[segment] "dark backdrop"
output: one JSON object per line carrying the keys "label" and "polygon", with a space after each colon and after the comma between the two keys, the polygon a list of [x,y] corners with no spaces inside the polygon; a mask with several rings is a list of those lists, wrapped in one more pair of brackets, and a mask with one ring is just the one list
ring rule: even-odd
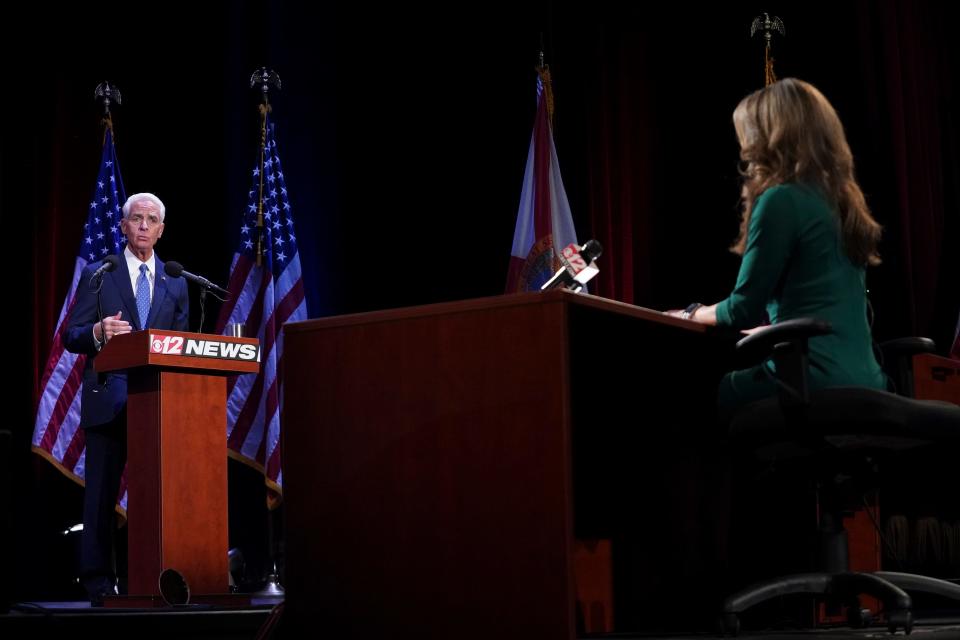
{"label": "dark backdrop", "polygon": [[[957,46],[948,36],[945,10],[931,2],[774,2],[762,7],[622,8],[616,3],[478,3],[451,8],[247,2],[161,3],[135,12],[97,4],[63,9],[21,9],[4,21],[22,36],[7,42],[1,196],[9,277],[6,337],[11,349],[7,398],[14,444],[20,597],[42,597],[55,570],[50,532],[79,519],[80,491],[29,450],[39,377],[67,285],[98,163],[102,132],[92,89],[106,78],[120,87],[124,103],[114,110],[117,149],[127,193],[154,191],[168,206],[167,230],[157,252],[217,281],[225,283],[258,142],[257,95],[248,88],[249,73],[262,64],[278,70],[284,89],[272,96],[279,148],[296,219],[311,317],[498,294],[504,285],[535,104],[533,69],[541,38],[553,72],[556,101],[555,135],[560,164],[580,239],[598,237],[606,247],[595,292],[656,309],[717,300],[729,293],[738,260],[725,250],[737,230],[737,155],[730,115],[738,100],[763,82],[763,46],[749,37],[749,24],[761,9],[783,18],[788,36],[775,42],[776,71],[812,81],[831,99],[845,122],[867,200],[886,229],[882,250],[886,262],[869,276],[878,339],[917,333],[932,336],[945,348],[956,323],[960,294],[954,251],[960,236],[958,225]],[[230,505],[260,523],[261,491]],[[244,544],[262,547],[262,534],[251,534]]]}

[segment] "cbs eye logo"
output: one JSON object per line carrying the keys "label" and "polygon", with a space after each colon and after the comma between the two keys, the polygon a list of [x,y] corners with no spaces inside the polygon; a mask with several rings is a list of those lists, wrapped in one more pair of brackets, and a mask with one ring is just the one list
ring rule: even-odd
{"label": "cbs eye logo", "polygon": [[150,348],[151,353],[166,354],[171,354],[182,355],[184,341],[183,337],[177,336],[163,336],[151,335]]}

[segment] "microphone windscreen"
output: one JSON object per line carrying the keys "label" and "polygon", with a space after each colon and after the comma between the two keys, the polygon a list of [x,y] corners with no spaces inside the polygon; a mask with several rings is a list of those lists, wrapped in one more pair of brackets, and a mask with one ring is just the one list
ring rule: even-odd
{"label": "microphone windscreen", "polygon": [[115,270],[119,266],[120,262],[120,257],[114,254],[106,256],[103,260],[104,266],[106,267],[105,271],[109,272]]}
{"label": "microphone windscreen", "polygon": [[164,264],[164,270],[166,274],[172,277],[180,277],[183,271],[183,266],[179,263],[175,261],[169,261]]}
{"label": "microphone windscreen", "polygon": [[584,244],[580,252],[585,262],[589,263],[601,255],[603,250],[601,244],[593,238]]}

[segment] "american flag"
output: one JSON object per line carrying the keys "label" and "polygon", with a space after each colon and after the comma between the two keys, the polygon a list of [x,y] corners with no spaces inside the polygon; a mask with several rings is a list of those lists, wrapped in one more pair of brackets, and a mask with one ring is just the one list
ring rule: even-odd
{"label": "american flag", "polygon": [[[231,456],[264,471],[267,486],[278,494],[282,489],[280,403],[282,382],[280,377],[283,348],[282,327],[285,322],[307,319],[307,312],[298,247],[291,207],[272,126],[267,118],[262,170],[258,161],[252,172],[252,184],[240,231],[240,244],[233,258],[228,288],[230,299],[221,309],[216,331],[224,333],[232,323],[245,323],[245,335],[259,338],[263,355],[260,373],[235,376],[228,381],[227,438]],[[263,212],[262,265],[257,265],[258,229],[258,206],[261,196]]]}
{"label": "american flag", "polygon": [[[80,281],[81,272],[87,264],[100,260],[106,255],[116,253],[124,246],[125,239],[120,232],[121,207],[126,198],[117,162],[111,126],[108,122],[105,133],[98,177],[88,209],[88,215],[79,249],[77,253],[71,284],[63,304],[52,342],[52,346],[41,382],[42,391],[37,412],[32,442],[33,450],[54,464],[69,477],[82,484],[84,479],[85,447],[84,431],[79,429],[82,377],[87,356],[67,352],[64,346],[63,339],[76,298],[77,288],[88,284]],[[121,508],[126,509],[126,482],[121,487]]]}
{"label": "american flag", "polygon": [[551,125],[553,95],[549,69],[543,66],[538,69],[537,88],[537,112],[529,148],[507,279],[506,292],[537,291],[560,267],[559,257],[563,248],[577,240],[570,208],[561,177]]}

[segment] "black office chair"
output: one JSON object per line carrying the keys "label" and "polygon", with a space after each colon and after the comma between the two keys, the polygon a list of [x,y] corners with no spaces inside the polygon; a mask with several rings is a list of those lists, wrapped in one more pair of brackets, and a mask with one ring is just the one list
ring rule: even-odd
{"label": "black office chair", "polygon": [[[909,591],[925,592],[960,601],[960,585],[923,575],[889,572],[849,572],[847,542],[842,523],[843,512],[851,508],[843,493],[850,495],[850,482],[859,483],[853,493],[867,489],[879,464],[907,450],[927,445],[960,446],[960,407],[948,402],[916,400],[892,393],[861,387],[840,387],[811,391],[808,382],[808,338],[832,332],[830,324],[811,319],[798,319],[779,323],[739,341],[736,352],[757,363],[773,355],[779,396],[745,406],[730,419],[728,436],[734,448],[744,448],[763,459],[789,467],[789,461],[803,460],[803,473],[814,473],[821,506],[819,572],[776,577],[759,582],[725,599],[721,620],[723,634],[738,633],[741,613],[757,604],[790,594],[811,594],[848,605],[848,621],[853,627],[865,626],[871,622],[870,613],[860,608],[859,594],[873,596],[881,602],[891,634],[901,627],[909,635],[913,625],[913,606]],[[908,360],[913,353],[932,350],[933,343],[925,339],[905,339],[891,344],[894,355],[887,360]],[[898,388],[908,389],[909,379],[902,376]]]}

